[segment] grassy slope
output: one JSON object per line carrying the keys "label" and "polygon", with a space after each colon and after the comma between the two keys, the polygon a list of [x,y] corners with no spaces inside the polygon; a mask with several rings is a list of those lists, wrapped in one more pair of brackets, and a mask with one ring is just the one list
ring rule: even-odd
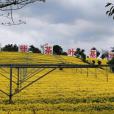
{"label": "grassy slope", "polygon": [[[103,114],[109,114],[114,113],[114,83],[114,78],[112,73],[108,73],[109,77],[109,81],[107,83],[106,71],[101,69],[97,69],[97,74],[95,73],[95,69],[89,69],[89,74],[87,77],[87,69],[64,69],[61,71],[57,68],[55,71],[48,75],[46,77],[35,83],[29,87],[13,97],[14,101],[14,104],[10,105],[6,103],[8,99],[4,94],[0,93],[0,113],[5,114],[9,112],[13,114],[18,113],[18,114],[23,113],[29,114],[33,113],[44,114],[84,114],[98,114],[96,113]],[[29,55],[24,53],[10,53],[6,52],[8,53],[0,53],[0,63],[40,63],[38,62],[43,63],[47,62],[52,63],[60,63],[60,62],[56,57],[50,56],[40,55],[29,53]],[[8,92],[8,88],[9,84],[8,80],[1,76],[0,88],[4,89],[3,90]],[[82,62],[78,59],[71,57],[67,57],[61,56],[65,59],[63,60],[70,63],[85,64]],[[49,70],[50,69],[44,69],[41,73],[32,78],[22,85],[22,87],[34,79],[35,79]],[[9,76],[7,72],[9,72],[9,70],[4,68],[5,72],[3,69],[0,69],[0,72],[8,77]],[[14,73],[16,76],[16,69],[14,69]],[[28,73],[29,72],[35,69],[29,69]],[[16,88],[15,84],[13,87]],[[13,93],[15,90],[14,88]]]}

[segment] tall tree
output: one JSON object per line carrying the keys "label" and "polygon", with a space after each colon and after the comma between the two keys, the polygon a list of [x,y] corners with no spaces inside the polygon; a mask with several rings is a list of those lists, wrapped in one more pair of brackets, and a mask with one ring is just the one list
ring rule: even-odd
{"label": "tall tree", "polygon": [[81,50],[80,48],[77,48],[75,54],[74,55],[78,58],[80,58],[80,54]]}

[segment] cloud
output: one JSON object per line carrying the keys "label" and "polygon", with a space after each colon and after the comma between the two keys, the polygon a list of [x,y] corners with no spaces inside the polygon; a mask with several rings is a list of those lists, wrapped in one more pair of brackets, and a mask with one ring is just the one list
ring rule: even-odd
{"label": "cloud", "polygon": [[2,44],[15,43],[19,44],[21,43],[32,44],[36,46],[40,46],[40,45],[45,43],[56,44],[60,45],[64,47],[64,49],[71,48],[75,48],[79,47],[82,48],[89,49],[93,46],[104,49],[113,46],[113,41],[114,43],[113,36],[114,36],[113,23],[114,23],[112,19],[107,17],[105,14],[105,1],[103,0],[85,0],[81,1],[71,0],[47,0],[47,2],[43,4],[44,3],[36,3],[26,7],[18,12],[21,12],[19,13],[15,12],[17,13],[14,14],[20,16],[18,17],[24,16],[27,23],[26,25],[14,26],[7,27],[5,26],[1,26],[0,29],[0,41]]}

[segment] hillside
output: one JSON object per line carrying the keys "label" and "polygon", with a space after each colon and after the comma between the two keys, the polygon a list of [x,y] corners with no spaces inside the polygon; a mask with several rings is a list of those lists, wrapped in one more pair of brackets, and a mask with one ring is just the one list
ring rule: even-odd
{"label": "hillside", "polygon": [[[37,81],[23,90],[19,93],[13,96],[13,103],[12,105],[8,104],[8,97],[0,91],[0,113],[3,114],[9,114],[7,113],[14,114],[92,114],[98,114],[96,113],[103,114],[114,114],[114,110],[114,77],[108,68],[108,72],[104,69],[94,69],[96,68],[90,69],[85,69],[75,68],[73,69],[62,69],[64,70],[57,69],[52,72],[41,79]],[[11,53],[7,52],[3,53],[4,52],[0,53],[0,63],[59,63],[64,62],[68,63],[85,64],[79,59],[72,57],[61,56],[58,60],[57,57],[38,54],[26,53]],[[21,84],[20,88],[22,88],[34,80],[51,70],[51,69],[44,68],[46,69],[37,69],[33,68],[35,69],[29,69],[25,72],[23,68],[21,72]],[[9,69],[7,68],[0,68],[0,89],[1,89],[6,92],[9,93]],[[16,82],[17,70],[18,69],[13,69],[13,81]],[[13,85],[13,92],[17,91],[17,86],[14,82]],[[37,73],[36,72],[36,71],[41,70],[41,72]],[[108,74],[108,83],[107,80],[107,72]],[[23,80],[28,79],[25,81]],[[27,61],[26,59],[27,56]],[[87,74],[88,71],[88,76]]]}
{"label": "hillside", "polygon": [[81,60],[74,57],[60,56],[54,55],[56,56],[50,55],[37,54],[31,53],[27,53],[11,52],[1,52],[0,55],[0,61],[1,65],[3,63],[12,63],[16,64],[14,63],[18,64],[16,63],[20,64],[24,63],[27,64],[25,63],[36,64],[41,64],[39,63],[43,64],[52,63],[50,64],[63,63],[73,63],[80,64],[84,64]]}

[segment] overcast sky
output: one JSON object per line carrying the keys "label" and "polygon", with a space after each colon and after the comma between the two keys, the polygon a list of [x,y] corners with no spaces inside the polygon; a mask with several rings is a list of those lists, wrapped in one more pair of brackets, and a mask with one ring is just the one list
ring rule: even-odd
{"label": "overcast sky", "polygon": [[[60,45],[64,48],[65,52],[67,48],[76,48],[78,47],[88,49],[88,50],[93,47],[93,46],[98,48],[99,49],[108,49],[113,46],[114,46],[114,22],[112,18],[105,15],[106,10],[105,6],[107,2],[109,2],[112,0],[46,0],[46,2],[45,3],[41,3],[37,2],[33,4],[27,6],[15,13],[20,17],[27,21],[26,22],[27,24],[16,26],[4,26],[0,25],[0,42],[2,45],[10,43],[23,44],[28,44],[28,45],[32,44],[38,47],[43,44],[48,43],[53,45],[56,44]],[[1,21],[5,21],[2,17]],[[114,2],[114,0],[111,1]]]}

